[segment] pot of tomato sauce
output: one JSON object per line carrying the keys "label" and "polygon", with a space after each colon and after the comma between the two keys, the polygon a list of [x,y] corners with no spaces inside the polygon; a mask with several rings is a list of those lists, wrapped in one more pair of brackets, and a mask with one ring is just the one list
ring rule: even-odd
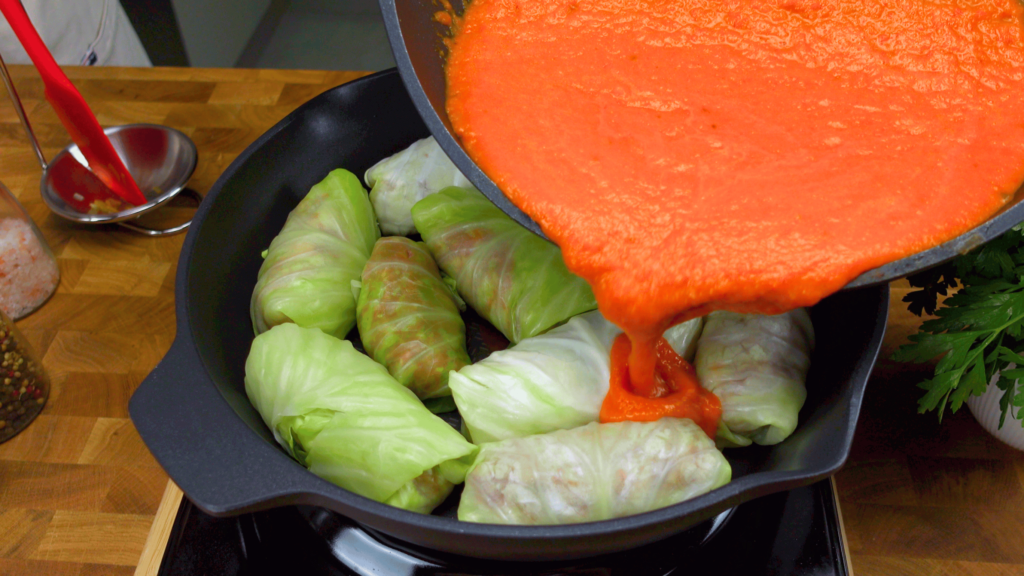
{"label": "pot of tomato sauce", "polygon": [[[879,53],[888,50],[892,60],[904,59],[903,91],[914,92],[931,82],[936,92],[956,92],[942,88],[943,77],[953,78],[952,70],[962,77],[978,73],[969,62],[956,62],[955,51],[964,47],[955,42],[956,33],[989,26],[987,49],[997,53],[1000,45],[1012,45],[1019,36],[1020,5],[1014,0],[1006,0],[979,7],[960,2],[947,2],[946,10],[937,10],[931,4],[920,2],[919,12],[902,20],[892,18],[877,1],[861,7],[861,2],[815,2],[785,1],[759,3],[772,9],[743,23],[743,2],[725,3],[724,7],[715,8],[713,3],[674,2],[687,10],[717,10],[736,19],[733,26],[724,26],[718,45],[741,41],[743,31],[783,18],[805,23],[816,16],[814,11],[855,10],[851,17],[866,12],[874,4],[874,21],[859,25],[864,37],[870,39]],[[475,157],[469,153],[450,116],[449,84],[446,72],[451,49],[457,43],[459,27],[467,3],[457,0],[440,4],[431,0],[379,0],[400,75],[415,105],[431,132],[451,159],[475,186],[505,212],[535,233],[545,235],[540,224],[507,196],[495,178],[496,170],[483,170]],[[1024,192],[1020,191],[1017,157],[999,159],[1001,151],[977,148],[969,152],[982,161],[973,174],[975,182],[986,180],[986,163],[994,161],[1010,168],[1012,173],[993,185],[1000,188],[999,193],[969,218],[948,226],[941,233],[925,232],[910,246],[869,263],[851,276],[851,269],[847,269],[842,284],[832,287],[849,289],[885,283],[943,263],[1000,235],[1024,220]],[[868,116],[878,116],[874,126],[892,125],[890,132],[921,132],[934,126],[913,125],[915,120],[908,112],[916,111],[907,102],[891,101],[893,94],[883,95],[884,106],[879,108],[876,103],[855,101],[856,95],[846,95],[843,102],[843,84],[823,82],[822,93],[833,95],[821,97],[806,88],[815,77],[797,78],[787,87],[784,73],[777,84],[761,83],[762,97],[759,102],[752,102],[746,110],[734,111],[738,116],[744,113],[769,117],[779,112],[771,106],[799,94],[819,108],[837,110],[846,107],[846,111],[827,117],[810,111],[802,115],[790,110],[790,131],[802,133],[822,127],[815,136],[824,148],[847,146],[857,143],[843,133],[840,124],[854,124],[858,112]],[[519,61],[522,69],[494,68],[514,84],[528,87],[535,77],[524,78],[519,72],[531,69],[537,77],[559,75],[559,67],[573,60],[581,62],[575,71],[601,68],[614,59],[642,70],[657,70],[657,63],[642,67],[641,52],[615,54],[615,58],[601,57],[621,51],[619,47],[604,47],[605,38],[599,34],[587,38],[583,35],[567,40],[581,48],[575,53],[563,51],[560,58],[552,57],[561,50],[554,44],[534,43],[516,37],[509,62]],[[940,141],[932,141],[931,155],[919,154],[913,161],[913,170],[902,170],[901,178],[931,182],[933,191],[936,181],[948,190],[956,190],[955,180],[948,175],[949,159],[962,151],[943,147]],[[678,78],[676,89],[706,84],[716,69],[729,69],[728,54],[719,53],[712,55],[715,38],[703,38],[705,45],[697,55],[692,56],[693,62],[705,64],[702,78],[690,71],[674,71]],[[842,26],[802,27],[795,25],[786,30],[788,36],[765,39],[767,53],[783,54],[802,44],[815,49],[813,34],[843,35]],[[714,117],[723,115],[721,98],[710,88],[702,101],[714,105],[702,106],[697,98],[677,108],[689,113],[708,114],[704,136],[711,130],[729,131],[729,124],[716,122]],[[567,22],[570,28],[574,12],[578,19],[587,18],[585,6],[602,9],[591,2],[557,2],[546,10],[550,35]],[[928,41],[936,45],[947,42],[945,55],[933,62],[914,62],[913,47],[905,45],[908,36],[935,36],[938,29],[946,35]],[[971,118],[961,119],[960,137],[969,139],[976,144],[984,142],[993,133],[975,132],[970,123],[979,124],[983,118],[1002,117],[1007,120],[1010,109],[1020,110],[1017,99],[1011,105],[996,111],[979,111]],[[587,142],[576,134],[564,134],[538,124],[534,112],[517,115],[509,124],[518,124],[537,135],[531,139],[540,140],[547,134],[574,143]],[[825,70],[844,65],[854,69],[863,64],[856,62],[857,54],[847,55],[845,64],[835,51],[826,51],[813,57],[806,54],[801,66],[817,65]],[[1004,75],[1003,79],[987,81],[1006,82],[1002,90],[1011,91],[1014,82],[1019,83],[1017,54],[1005,55],[995,67],[995,76]],[[579,106],[578,92],[541,92],[528,93],[554,107],[569,110]],[[741,101],[757,90],[757,78],[738,73],[718,89],[741,94]],[[646,120],[652,125],[659,123],[657,105],[678,105],[684,98],[672,104],[649,97],[646,104],[640,96],[634,104],[647,107],[654,112]],[[888,169],[884,166],[871,172],[872,176],[886,178],[889,191],[900,186],[892,166],[900,163],[893,159]],[[935,197],[924,186],[918,200],[928,221],[934,208]],[[516,2],[494,2],[488,0],[475,3],[490,13],[479,19],[499,17],[495,4],[518,6]],[[530,26],[519,26],[494,34],[486,41],[495,42],[511,34],[521,34]],[[683,37],[681,19],[669,14],[662,20],[674,23],[677,37]],[[613,8],[612,16],[628,22],[630,9],[624,5],[621,9]],[[851,167],[848,181],[871,179]],[[641,36],[642,30],[629,31],[628,25],[615,25],[627,27],[620,37]],[[876,70],[869,70],[859,79],[863,84],[885,62],[877,63]],[[638,145],[657,148],[663,143],[648,139]],[[890,223],[905,228],[910,227],[909,217]],[[930,109],[918,102],[916,112],[926,116]],[[778,140],[778,134],[765,133],[761,136],[767,141]],[[651,5],[632,5],[635,11],[650,11]],[[964,92],[985,86],[981,83],[959,88]],[[841,204],[830,208],[841,213],[849,212]],[[501,117],[503,113],[488,105],[495,117]],[[670,41],[672,34],[663,27],[661,33]],[[642,94],[643,88],[633,82],[632,89]],[[608,90],[626,90],[624,82],[621,87],[611,86]],[[948,132],[957,128],[954,124],[942,127]],[[875,139],[883,140],[886,132],[878,132]],[[755,188],[749,193],[757,197],[762,191]],[[861,134],[861,145],[871,136]],[[814,126],[816,120],[823,120],[824,126]],[[698,160],[679,163],[700,165]],[[959,177],[972,178],[969,170]],[[741,122],[738,130],[751,127]],[[463,87],[472,78],[462,78]],[[664,124],[672,123],[665,113]],[[704,16],[710,20],[716,15],[708,13]],[[674,74],[666,69],[661,76]],[[953,205],[952,212],[964,208]],[[795,37],[801,32],[806,35],[801,39]],[[557,86],[559,82],[552,82],[546,87]],[[585,42],[594,42],[587,49]]]}
{"label": "pot of tomato sauce", "polygon": [[[1024,7],[1016,0],[920,2],[770,0],[766,2],[674,0],[560,0],[542,3],[482,0],[417,15],[415,1],[381,0],[401,73],[434,135],[485,194],[561,246],[568,268],[591,284],[603,315],[626,331],[629,353],[612,355],[628,377],[625,387],[644,399],[661,399],[679,388],[700,389],[679,371],[674,384],[660,382],[666,366],[657,351],[667,327],[718,310],[770,315],[813,304],[844,287],[877,282],[935,264],[1021,221],[1018,193],[1024,178]],[[691,415],[648,401],[636,414]],[[433,51],[409,45],[433,37],[442,41]]]}

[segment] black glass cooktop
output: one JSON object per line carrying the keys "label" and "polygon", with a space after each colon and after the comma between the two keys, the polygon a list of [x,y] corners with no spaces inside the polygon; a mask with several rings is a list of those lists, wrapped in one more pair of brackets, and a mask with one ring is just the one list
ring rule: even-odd
{"label": "black glass cooktop", "polygon": [[163,576],[254,576],[292,574],[342,576],[571,576],[649,576],[717,574],[819,576],[850,575],[840,527],[839,513],[831,482],[827,479],[814,485],[753,500],[672,538],[634,550],[583,560],[555,563],[527,563],[491,562],[437,554],[408,546],[369,531],[330,511],[300,505],[224,519],[209,517],[183,498],[158,575]]}

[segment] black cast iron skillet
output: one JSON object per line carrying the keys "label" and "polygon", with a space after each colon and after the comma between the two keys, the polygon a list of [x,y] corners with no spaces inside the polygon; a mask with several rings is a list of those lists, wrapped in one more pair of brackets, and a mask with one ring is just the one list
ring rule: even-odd
{"label": "black cast iron skillet", "polygon": [[[433,15],[441,8],[437,0],[379,0],[390,42],[400,74],[415,105],[430,131],[442,148],[466,177],[499,208],[538,235],[544,236],[537,224],[508,200],[492,180],[480,170],[463,149],[455,136],[445,109],[446,85],[443,66],[447,51],[443,39],[450,34],[449,27],[438,22]],[[940,245],[863,273],[848,284],[847,289],[880,284],[936,266],[970,250],[1000,235],[1024,220],[1024,187],[999,212],[977,227]],[[462,14],[464,4],[463,0],[450,0],[456,14]]]}
{"label": "black cast iron skillet", "polygon": [[462,523],[450,517],[419,515],[380,504],[323,481],[286,456],[244,394],[244,365],[253,337],[248,305],[264,251],[298,201],[333,168],[343,167],[360,175],[377,160],[401,150],[429,133],[393,69],[332,89],[297,109],[246,149],[214,184],[193,220],[180,257],[176,281],[177,336],[169,352],[130,399],[130,414],[141,436],[166,471],[201,510],[219,517],[290,504],[309,504],[331,509],[386,535],[435,550],[483,558],[527,560],[579,558],[631,548],[675,534],[744,501],[813,482],[836,472],[847,458],[868,376],[879,350],[887,317],[888,289],[884,286],[844,292],[830,297],[811,310],[818,341],[808,382],[809,393],[796,433],[780,445],[727,451],[735,479],[720,489],[678,505],[627,518],[568,526],[522,527]]}

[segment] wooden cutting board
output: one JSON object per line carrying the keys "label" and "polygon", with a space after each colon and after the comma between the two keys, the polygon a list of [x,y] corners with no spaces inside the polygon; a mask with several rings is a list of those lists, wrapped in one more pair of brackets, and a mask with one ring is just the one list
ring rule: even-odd
{"label": "wooden cutting board", "polygon": [[[86,227],[69,224],[50,214],[37,194],[40,170],[11,105],[0,96],[0,179],[14,192],[43,231],[58,259],[63,278],[56,294],[41,310],[18,323],[39,353],[55,384],[44,413],[23,433],[0,447],[0,576],[28,575],[85,576],[155,574],[180,495],[140,440],[126,413],[131,393],[165,353],[174,337],[173,280],[183,236],[158,239],[144,238],[114,226]],[[857,575],[941,574],[1024,575],[1024,454],[999,444],[978,427],[965,409],[939,425],[933,415],[916,415],[917,383],[926,374],[882,360],[869,387],[850,462],[836,478],[853,566]],[[66,69],[104,126],[146,121],[168,125],[191,135],[199,150],[199,166],[189,186],[204,194],[229,163],[251,142],[294,108],[321,92],[366,73],[342,72],[166,68],[139,69],[70,67]],[[31,67],[14,66],[11,71],[48,158],[70,142],[51,108],[43,101],[42,84]],[[908,287],[895,283],[891,319],[883,356],[887,356],[919,323],[899,302]],[[193,210],[183,200],[147,222],[153,226],[187,220]]]}
{"label": "wooden cutting board", "polygon": [[[131,393],[169,348],[175,333],[173,285],[177,259],[185,235],[156,239],[142,237],[115,226],[87,227],[68,223],[52,215],[41,201],[38,190],[40,168],[5,93],[0,98],[0,179],[13,191],[42,230],[57,257],[63,278],[55,296],[37,312],[18,323],[39,353],[54,382],[51,397],[40,418],[16,438],[0,446],[0,575],[131,575],[135,570],[169,479],[146,449],[128,418],[127,405]],[[288,72],[258,70],[70,68],[66,69],[104,126],[147,121],[172,126],[191,136],[199,150],[198,168],[189,186],[204,194],[230,162],[254,139],[307,99],[366,73]],[[43,97],[43,86],[32,67],[11,66],[11,73],[48,159],[71,141]],[[146,222],[155,226],[188,220],[194,209],[183,201]]]}

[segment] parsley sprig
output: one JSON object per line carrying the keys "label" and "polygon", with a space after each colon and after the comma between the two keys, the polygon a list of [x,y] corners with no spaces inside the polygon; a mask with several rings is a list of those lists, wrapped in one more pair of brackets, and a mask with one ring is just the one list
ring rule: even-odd
{"label": "parsley sprig", "polygon": [[[1002,391],[1000,429],[1008,414],[1013,418],[1024,405],[1024,372],[1024,299],[1024,226],[1017,226],[1002,236],[946,264],[909,277],[911,285],[921,289],[910,293],[904,299],[910,311],[918,315],[925,313],[938,317],[923,322],[919,333],[910,337],[911,343],[900,347],[893,355],[895,361],[922,363],[940,357],[933,377],[918,384],[926,392],[919,402],[919,413],[937,410],[940,420],[947,406],[955,413],[969,396],[983,394],[995,373],[1000,373],[996,386]],[[947,296],[947,290],[960,286],[958,291],[938,305],[938,295]]]}

